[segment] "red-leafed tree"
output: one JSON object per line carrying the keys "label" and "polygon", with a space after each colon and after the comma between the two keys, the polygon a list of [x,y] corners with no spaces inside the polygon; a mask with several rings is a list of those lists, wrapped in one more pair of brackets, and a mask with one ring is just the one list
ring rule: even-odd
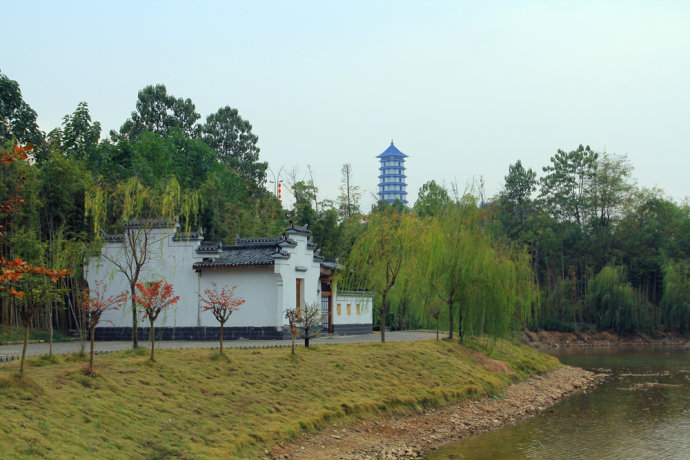
{"label": "red-leafed tree", "polygon": [[84,314],[85,320],[90,332],[90,359],[88,371],[89,375],[93,375],[94,355],[95,329],[101,319],[102,314],[109,310],[117,310],[125,303],[128,297],[126,292],[116,295],[106,297],[107,286],[97,281],[95,289],[84,289],[82,296],[81,308]]}
{"label": "red-leafed tree", "polygon": [[241,305],[245,303],[245,299],[235,295],[235,290],[237,286],[230,287],[226,285],[219,291],[215,282],[212,282],[212,288],[204,290],[204,296],[199,296],[202,305],[201,306],[204,311],[211,311],[220,324],[220,331],[219,335],[220,345],[220,354],[223,355],[223,333],[224,325],[230,317],[233,311],[237,311]]}
{"label": "red-leafed tree", "polygon": [[142,309],[142,320],[148,318],[150,325],[151,347],[151,361],[155,361],[154,356],[155,343],[154,322],[163,310],[173,305],[179,301],[179,296],[174,296],[173,286],[163,280],[146,284],[146,286],[138,282],[136,286],[138,292],[134,297],[135,301]]}
{"label": "red-leafed tree", "polygon": [[[0,260],[0,293],[8,295],[14,299],[19,310],[20,317],[25,328],[23,349],[20,367],[20,376],[24,377],[24,368],[28,342],[29,329],[32,322],[47,300],[53,300],[57,293],[50,283],[54,284],[61,278],[71,273],[70,269],[54,270],[40,266],[30,264],[18,257],[7,261],[3,256]],[[4,238],[4,233],[12,224],[12,218],[17,209],[23,205],[22,190],[24,179],[20,177],[13,194],[0,205],[0,238]],[[27,160],[33,149],[33,144],[30,143],[22,147],[14,146],[10,152],[0,151],[0,164],[5,165]]]}

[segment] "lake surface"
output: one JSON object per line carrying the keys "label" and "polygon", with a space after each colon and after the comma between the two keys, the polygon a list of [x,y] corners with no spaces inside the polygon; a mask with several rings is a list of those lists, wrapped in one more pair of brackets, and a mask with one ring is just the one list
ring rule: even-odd
{"label": "lake surface", "polygon": [[542,415],[490,432],[472,436],[429,453],[429,459],[654,459],[690,459],[690,351],[665,347],[655,348],[578,350],[556,355],[563,363],[588,369],[598,373],[604,372],[612,374],[601,385],[587,393],[570,396]]}

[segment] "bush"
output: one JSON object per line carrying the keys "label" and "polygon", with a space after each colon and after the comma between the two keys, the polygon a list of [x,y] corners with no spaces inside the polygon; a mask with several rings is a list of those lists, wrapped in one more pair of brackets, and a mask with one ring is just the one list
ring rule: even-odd
{"label": "bush", "polygon": [[537,324],[538,329],[549,331],[567,332],[571,333],[575,331],[575,327],[574,323],[566,322],[559,319],[549,318],[543,318],[538,321]]}

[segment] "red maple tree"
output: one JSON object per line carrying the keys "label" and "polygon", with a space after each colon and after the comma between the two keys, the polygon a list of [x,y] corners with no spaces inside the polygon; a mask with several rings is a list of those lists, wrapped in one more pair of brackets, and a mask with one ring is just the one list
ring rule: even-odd
{"label": "red maple tree", "polygon": [[154,356],[155,341],[154,326],[154,322],[162,311],[179,301],[179,296],[174,296],[173,286],[161,279],[160,281],[149,283],[146,286],[140,283],[135,284],[139,294],[134,295],[135,302],[142,308],[142,320],[148,317],[150,324],[151,348],[151,361],[155,361]]}
{"label": "red maple tree", "polygon": [[95,289],[84,289],[81,300],[81,309],[84,314],[86,322],[90,330],[90,340],[91,344],[90,353],[90,359],[88,371],[89,375],[93,375],[95,333],[95,329],[101,320],[102,314],[109,310],[118,310],[128,297],[126,291],[118,295],[113,295],[106,297],[107,286],[97,281]]}
{"label": "red maple tree", "polygon": [[230,317],[233,312],[238,310],[241,305],[245,303],[245,299],[236,296],[234,292],[237,286],[230,287],[226,285],[219,291],[215,282],[212,282],[212,288],[204,290],[204,296],[199,296],[201,303],[201,308],[205,311],[211,311],[220,324],[220,332],[219,336],[220,342],[220,354],[223,354],[223,331],[224,325]]}

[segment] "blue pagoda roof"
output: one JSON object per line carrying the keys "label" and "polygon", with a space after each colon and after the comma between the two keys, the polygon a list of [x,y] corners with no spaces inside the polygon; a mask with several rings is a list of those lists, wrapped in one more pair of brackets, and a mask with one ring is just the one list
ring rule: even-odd
{"label": "blue pagoda roof", "polygon": [[391,143],[389,147],[383,152],[377,156],[377,158],[392,157],[397,157],[404,158],[409,157],[397,149],[394,145],[393,141],[391,141]]}

